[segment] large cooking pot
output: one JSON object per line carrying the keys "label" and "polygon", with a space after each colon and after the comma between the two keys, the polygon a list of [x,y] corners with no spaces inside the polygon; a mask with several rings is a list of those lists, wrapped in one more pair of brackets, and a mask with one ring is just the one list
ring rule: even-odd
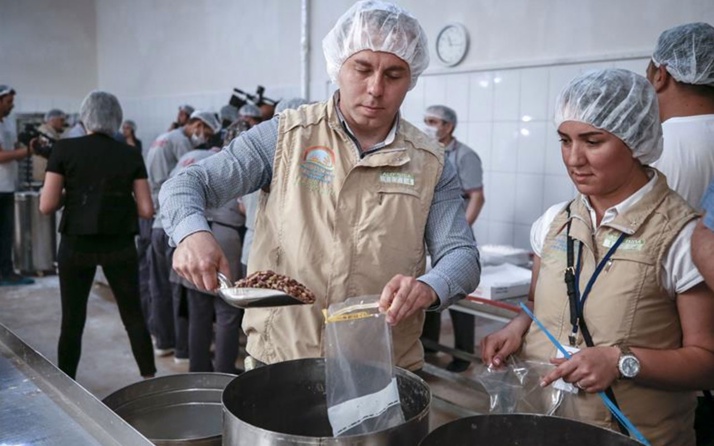
{"label": "large cooking pot", "polygon": [[157,446],[177,446],[181,445],[204,446],[219,446],[222,442],[222,413],[221,395],[224,389],[236,376],[231,374],[213,373],[189,373],[159,377],[132,384],[113,393],[102,401],[106,405]]}
{"label": "large cooking pot", "polygon": [[255,369],[240,375],[226,387],[223,394],[224,415],[223,428],[224,444],[235,446],[332,445],[366,446],[395,445],[416,445],[428,432],[431,395],[428,385],[417,376],[403,369],[395,368],[399,392],[405,419],[403,425],[368,434],[338,437],[332,437],[332,432],[327,415],[325,385],[325,358],[311,358],[278,363]]}
{"label": "large cooking pot", "polygon": [[514,445],[525,446],[558,445],[599,446],[637,446],[641,443],[613,431],[570,419],[542,415],[522,414],[495,414],[467,417],[446,424],[434,430],[421,442],[420,446],[448,446],[473,445],[508,446]]}

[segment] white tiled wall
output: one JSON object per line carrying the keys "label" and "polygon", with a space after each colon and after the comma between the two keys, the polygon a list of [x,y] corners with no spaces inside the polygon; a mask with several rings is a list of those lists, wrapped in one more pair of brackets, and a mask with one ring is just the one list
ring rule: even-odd
{"label": "white tiled wall", "polygon": [[408,95],[402,108],[403,115],[413,123],[421,125],[424,108],[434,104],[445,104],[457,112],[459,120],[455,135],[479,154],[483,163],[486,204],[473,229],[479,244],[505,244],[530,249],[529,234],[531,225],[549,206],[573,198],[576,192],[562,164],[559,142],[551,119],[557,94],[568,81],[581,72],[593,69],[609,67],[627,68],[644,76],[648,58],[561,65],[556,65],[451,74],[425,75]]}

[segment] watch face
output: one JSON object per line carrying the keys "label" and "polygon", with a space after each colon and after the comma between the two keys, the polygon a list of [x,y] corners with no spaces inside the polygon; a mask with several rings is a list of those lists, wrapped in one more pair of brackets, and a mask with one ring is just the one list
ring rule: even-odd
{"label": "watch face", "polygon": [[455,65],[462,61],[465,56],[468,49],[468,33],[464,27],[456,24],[445,26],[441,31],[436,38],[436,50],[438,58],[445,64],[449,66]]}
{"label": "watch face", "polygon": [[640,364],[637,358],[633,356],[623,356],[621,363],[621,372],[624,377],[631,378],[635,377],[639,372],[640,368]]}

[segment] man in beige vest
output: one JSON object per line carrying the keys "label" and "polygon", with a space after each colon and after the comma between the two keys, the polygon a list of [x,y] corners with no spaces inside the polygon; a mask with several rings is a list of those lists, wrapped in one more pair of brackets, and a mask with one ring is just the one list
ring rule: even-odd
{"label": "man in beige vest", "polygon": [[[441,310],[475,289],[480,277],[479,257],[474,238],[463,214],[459,184],[454,167],[444,163],[443,149],[398,114],[405,95],[428,65],[428,47],[425,33],[415,18],[397,5],[375,1],[355,2],[323,40],[328,73],[340,88],[328,101],[288,110],[242,134],[220,153],[192,166],[165,183],[160,195],[164,227],[177,247],[174,257],[174,269],[202,289],[216,289],[216,271],[228,273],[228,263],[212,235],[203,215],[205,207],[215,207],[234,197],[262,189],[256,220],[256,231],[250,257],[249,272],[268,269],[298,279],[316,294],[318,300],[312,305],[246,310],[243,327],[248,337],[247,351],[257,362],[268,363],[324,355],[324,321],[321,311],[331,304],[359,295],[381,295],[380,304],[393,328],[395,360],[399,366],[413,370],[423,367],[423,352],[419,341],[425,309]],[[433,260],[433,270],[424,274],[427,249]]]}

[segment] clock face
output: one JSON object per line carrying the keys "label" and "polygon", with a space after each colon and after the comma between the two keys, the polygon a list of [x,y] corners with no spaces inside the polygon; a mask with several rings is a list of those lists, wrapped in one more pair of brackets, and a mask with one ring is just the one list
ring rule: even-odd
{"label": "clock face", "polygon": [[444,27],[439,33],[436,40],[436,50],[438,58],[447,66],[454,66],[461,62],[465,56],[468,49],[468,34],[466,28],[459,24],[452,24]]}

